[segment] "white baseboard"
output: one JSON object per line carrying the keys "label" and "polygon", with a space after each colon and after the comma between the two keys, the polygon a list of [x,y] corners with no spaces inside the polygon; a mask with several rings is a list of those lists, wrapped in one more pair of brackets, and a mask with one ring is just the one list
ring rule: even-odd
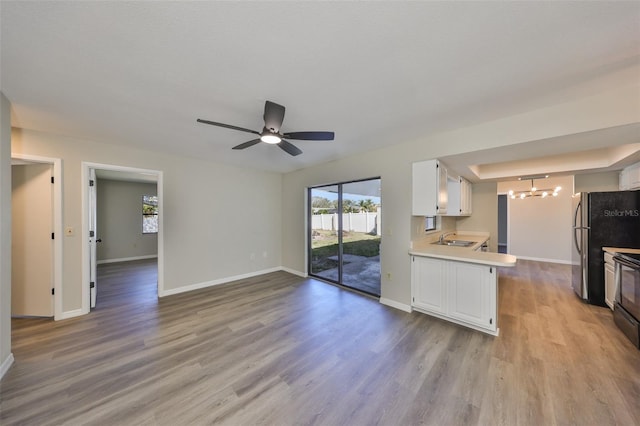
{"label": "white baseboard", "polygon": [[62,312],[60,319],[62,320],[71,318],[83,315],[87,313],[82,311],[84,310],[80,309],[76,309],[76,310]]}
{"label": "white baseboard", "polygon": [[308,274],[292,269],[285,267],[280,267],[280,270],[304,278],[308,278]]}
{"label": "white baseboard", "polygon": [[274,272],[281,271],[282,267],[277,267],[253,272],[219,279],[210,281],[193,284],[171,289],[166,289],[161,292],[159,290],[159,297],[163,297],[177,294],[209,287],[223,284],[234,281],[248,278]]}
{"label": "white baseboard", "polygon": [[9,354],[5,360],[0,365],[0,380],[2,379],[5,374],[9,369],[10,368],[14,361],[14,357],[12,353],[9,353]]}
{"label": "white baseboard", "polygon": [[156,258],[158,257],[157,254],[153,254],[155,255],[151,255],[137,256],[124,258],[108,259],[101,260],[97,261],[97,264],[104,264],[122,262],[132,261],[136,260],[140,260]]}
{"label": "white baseboard", "polygon": [[571,265],[573,261],[569,260],[550,259],[531,257],[516,255],[517,259],[529,260],[534,261],[545,262],[549,263],[566,264]]}
{"label": "white baseboard", "polygon": [[380,303],[403,311],[406,312],[411,313],[413,308],[409,305],[405,304],[389,299],[381,297],[379,300]]}

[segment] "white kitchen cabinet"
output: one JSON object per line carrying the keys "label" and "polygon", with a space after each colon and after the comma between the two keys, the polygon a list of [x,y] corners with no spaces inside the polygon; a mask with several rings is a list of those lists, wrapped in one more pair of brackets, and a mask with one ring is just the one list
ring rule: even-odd
{"label": "white kitchen cabinet", "polygon": [[412,215],[417,216],[426,216],[445,215],[447,211],[448,196],[447,189],[447,170],[446,166],[437,160],[429,160],[427,161],[417,162],[412,164]]}
{"label": "white kitchen cabinet", "polygon": [[423,257],[412,256],[412,305],[430,312],[441,313],[446,313],[445,265],[445,262],[435,259]]}
{"label": "white kitchen cabinet", "polygon": [[497,272],[495,267],[479,264],[416,256],[412,256],[412,307],[419,311],[459,324],[494,335],[498,334],[497,321]]}
{"label": "white kitchen cabinet", "polygon": [[625,168],[620,172],[619,181],[619,190],[629,190],[640,189],[640,163],[636,163],[632,165]]}
{"label": "white kitchen cabinet", "polygon": [[616,289],[615,268],[615,264],[613,260],[613,256],[611,253],[605,252],[604,255],[605,264],[604,268],[605,288],[605,302],[613,311],[614,307]]}
{"label": "white kitchen cabinet", "polygon": [[495,330],[496,302],[496,268],[483,265],[458,262],[449,262],[448,292],[449,308],[448,314],[453,318],[488,329]]}
{"label": "white kitchen cabinet", "polygon": [[469,216],[472,212],[472,187],[470,182],[461,177],[453,179],[449,176],[448,185],[448,201],[447,216]]}

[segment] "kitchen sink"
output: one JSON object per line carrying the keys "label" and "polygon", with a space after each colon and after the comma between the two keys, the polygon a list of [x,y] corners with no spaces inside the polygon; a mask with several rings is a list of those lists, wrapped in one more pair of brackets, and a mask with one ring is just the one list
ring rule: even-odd
{"label": "kitchen sink", "polygon": [[473,241],[459,240],[444,240],[442,241],[436,241],[431,244],[442,245],[450,246],[463,247],[469,247],[477,243]]}

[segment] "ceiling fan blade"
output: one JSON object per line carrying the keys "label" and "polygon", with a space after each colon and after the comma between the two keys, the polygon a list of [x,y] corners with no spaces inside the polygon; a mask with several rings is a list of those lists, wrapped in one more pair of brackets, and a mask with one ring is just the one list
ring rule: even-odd
{"label": "ceiling fan blade", "polygon": [[238,145],[232,148],[232,149],[237,150],[241,150],[252,146],[257,144],[262,141],[259,139],[255,139]]}
{"label": "ceiling fan blade", "polygon": [[211,121],[201,119],[197,119],[197,122],[227,128],[246,132],[260,135],[260,132],[255,131],[253,130],[240,127]]}
{"label": "ceiling fan blade", "polygon": [[334,136],[335,136],[334,132],[318,131],[307,131],[305,132],[296,132],[284,133],[283,136],[290,139],[301,140],[334,140]]}
{"label": "ceiling fan blade", "polygon": [[284,118],[285,112],[285,107],[267,100],[265,104],[264,116],[263,116],[266,128],[276,133],[279,132],[281,126]]}
{"label": "ceiling fan blade", "polygon": [[277,144],[280,148],[289,154],[293,156],[296,156],[302,153],[302,151],[294,145],[283,139],[280,143]]}

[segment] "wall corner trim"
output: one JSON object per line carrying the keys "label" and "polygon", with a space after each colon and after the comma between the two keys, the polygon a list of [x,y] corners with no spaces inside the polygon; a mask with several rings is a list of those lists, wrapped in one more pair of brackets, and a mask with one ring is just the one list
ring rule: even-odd
{"label": "wall corner trim", "polygon": [[14,361],[14,357],[12,353],[9,353],[9,354],[5,360],[0,365],[0,381],[4,377],[5,373],[9,370],[12,365]]}
{"label": "wall corner trim", "polygon": [[379,300],[380,303],[403,311],[406,312],[411,313],[412,309],[410,305],[405,304],[389,299],[381,297]]}

